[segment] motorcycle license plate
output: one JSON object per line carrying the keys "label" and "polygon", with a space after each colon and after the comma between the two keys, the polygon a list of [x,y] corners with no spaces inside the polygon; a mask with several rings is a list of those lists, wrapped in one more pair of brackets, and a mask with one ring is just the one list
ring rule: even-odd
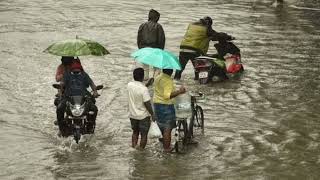
{"label": "motorcycle license plate", "polygon": [[204,71],[203,71],[199,73],[199,78],[207,78],[208,76],[208,72]]}

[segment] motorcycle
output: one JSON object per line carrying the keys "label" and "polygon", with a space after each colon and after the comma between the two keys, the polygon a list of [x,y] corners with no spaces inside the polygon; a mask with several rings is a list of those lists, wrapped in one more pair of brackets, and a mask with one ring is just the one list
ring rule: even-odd
{"label": "motorcycle", "polygon": [[[68,137],[73,135],[75,142],[76,140],[77,145],[81,137],[81,135],[88,134],[93,134],[95,129],[95,119],[90,118],[90,116],[94,115],[94,112],[90,110],[90,103],[95,103],[91,101],[94,101],[93,97],[90,93],[89,95],[79,96],[71,96],[66,98],[66,107],[64,119],[63,123],[63,127],[61,132],[61,136],[64,137]],[[53,84],[53,88],[60,89],[60,84]],[[103,88],[103,85],[98,85],[95,89],[99,90]]]}
{"label": "motorcycle", "polygon": [[[241,61],[240,50],[237,50],[240,52],[235,53],[232,51],[228,49],[224,49],[224,53],[227,52],[223,57],[221,54],[213,54],[204,56],[200,56],[194,59],[194,67],[199,76],[199,83],[202,84],[206,84],[211,81],[214,76],[218,77],[221,80],[229,79],[231,77],[242,72],[243,72],[244,69]],[[238,49],[232,42],[227,42],[230,44]],[[215,44],[216,49],[219,49],[217,48],[219,44]],[[231,49],[234,50],[235,48]],[[230,54],[233,53],[235,54]]]}

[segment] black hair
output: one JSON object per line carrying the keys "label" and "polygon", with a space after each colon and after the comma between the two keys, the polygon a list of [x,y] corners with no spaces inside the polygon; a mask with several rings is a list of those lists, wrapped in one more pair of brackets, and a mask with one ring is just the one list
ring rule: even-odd
{"label": "black hair", "polygon": [[70,65],[73,61],[74,57],[70,56],[62,56],[61,61],[63,65]]}
{"label": "black hair", "polygon": [[162,72],[170,76],[173,74],[173,69],[163,69]]}
{"label": "black hair", "polygon": [[210,27],[211,25],[212,27],[212,22],[213,24],[212,19],[212,18],[208,16],[203,17],[201,20],[200,18],[200,22],[204,25],[206,25]]}
{"label": "black hair", "polygon": [[133,77],[135,81],[141,81],[142,82],[144,78],[144,72],[143,68],[138,68],[134,69],[133,73]]}

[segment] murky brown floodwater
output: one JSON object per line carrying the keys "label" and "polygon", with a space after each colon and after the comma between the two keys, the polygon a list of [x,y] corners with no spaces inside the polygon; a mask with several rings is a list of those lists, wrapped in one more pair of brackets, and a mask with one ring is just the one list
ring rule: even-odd
{"label": "murky brown floodwater", "polygon": [[[179,0],[150,1],[96,0],[90,1],[28,0],[0,0],[0,7],[0,113],[0,179],[202,179],[318,179],[320,160],[320,80],[319,76],[320,42],[320,4],[312,0],[290,0],[282,7],[271,7],[271,0],[217,0],[213,1]],[[128,55],[136,49],[136,34],[139,25],[147,19],[147,13],[150,8],[155,8],[161,12],[160,22],[165,29],[167,40],[166,49],[178,54],[178,47],[188,23],[206,15],[214,16],[214,29],[232,34],[237,38],[235,42],[242,50],[245,73],[240,79],[203,86],[194,81],[191,64],[188,65],[183,77],[183,82],[189,90],[202,90],[206,95],[206,101],[201,104],[205,111],[205,134],[196,136],[200,144],[196,147],[190,147],[186,155],[173,154],[169,155],[163,154],[160,145],[155,141],[150,141],[144,153],[130,148],[131,131],[126,108],[127,103],[125,86],[131,79],[131,72],[134,62]],[[55,118],[55,108],[53,104],[53,97],[56,92],[51,86],[54,81],[55,69],[60,62],[58,57],[41,52],[52,43],[60,40],[73,38],[77,35],[100,42],[110,50],[112,54],[104,57],[81,57],[86,70],[98,84],[103,84],[108,87],[102,92],[97,104],[100,110],[98,115],[96,135],[79,146],[70,143],[70,139],[60,139],[56,137],[57,127],[52,125]]]}

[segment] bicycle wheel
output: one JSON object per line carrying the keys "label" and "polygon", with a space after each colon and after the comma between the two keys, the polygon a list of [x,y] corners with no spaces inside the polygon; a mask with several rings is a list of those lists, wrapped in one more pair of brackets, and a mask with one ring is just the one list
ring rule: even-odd
{"label": "bicycle wheel", "polygon": [[204,116],[202,107],[197,105],[195,111],[195,115],[194,115],[196,122],[194,125],[201,128],[203,131],[204,127]]}
{"label": "bicycle wheel", "polygon": [[190,116],[190,120],[189,123],[190,121],[188,132],[189,134],[187,136],[189,139],[189,141],[192,137],[193,139],[193,129],[195,125],[194,120],[195,122],[196,116],[196,112],[193,112],[191,118]]}
{"label": "bicycle wheel", "polygon": [[187,134],[187,124],[185,120],[180,120],[179,122],[178,120],[177,127],[178,134],[177,135],[177,139],[175,143],[175,149],[177,153],[184,153],[186,151],[187,137],[186,138]]}

